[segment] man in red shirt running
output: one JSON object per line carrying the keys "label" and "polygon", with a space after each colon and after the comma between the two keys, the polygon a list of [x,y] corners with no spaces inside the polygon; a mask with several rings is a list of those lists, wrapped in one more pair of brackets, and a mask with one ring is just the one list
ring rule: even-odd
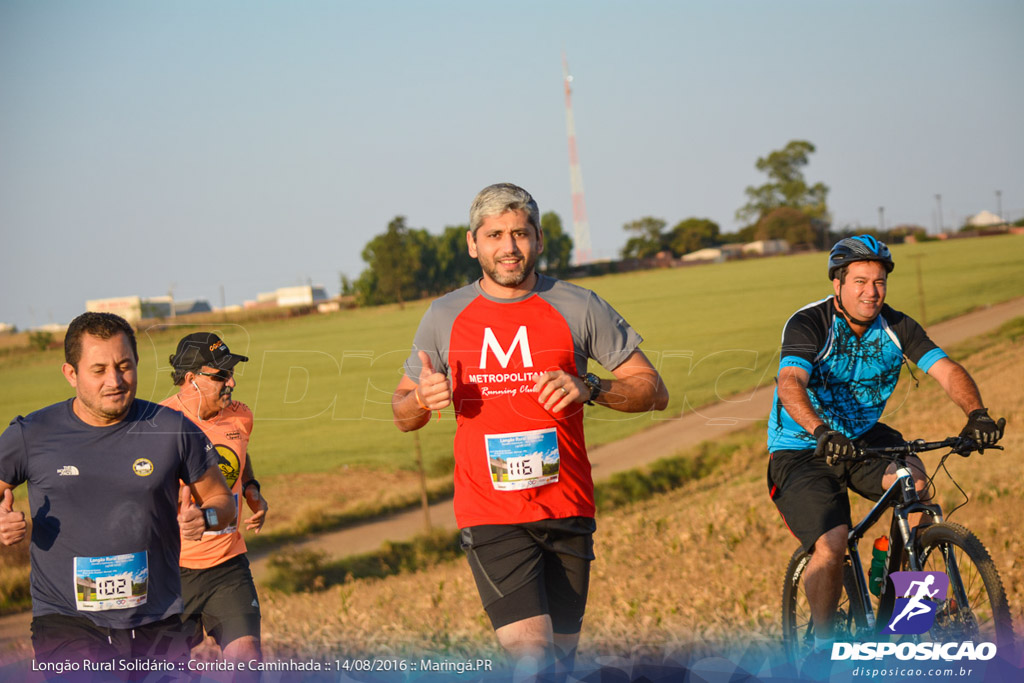
{"label": "man in red shirt running", "polygon": [[[483,603],[502,646],[516,661],[517,673],[527,675],[551,669],[560,674],[571,672],[587,599],[590,563],[593,559],[594,489],[583,430],[584,404],[599,404],[625,413],[665,409],[669,395],[658,373],[639,348],[642,339],[610,305],[591,291],[538,273],[534,266],[544,247],[538,206],[528,192],[512,184],[495,184],[482,190],[471,205],[468,253],[480,262],[483,278],[433,302],[420,324],[405,370],[392,398],[395,424],[403,431],[419,430],[430,421],[431,412],[453,404],[458,425],[454,443],[455,512],[462,542]],[[594,359],[614,376],[605,379],[588,372],[588,359]]]}

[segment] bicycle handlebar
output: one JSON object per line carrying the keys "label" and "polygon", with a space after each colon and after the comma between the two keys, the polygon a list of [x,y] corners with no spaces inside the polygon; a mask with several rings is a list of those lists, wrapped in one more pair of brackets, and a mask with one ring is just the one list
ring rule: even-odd
{"label": "bicycle handlebar", "polygon": [[853,462],[879,457],[892,459],[899,456],[905,456],[935,450],[948,448],[965,458],[975,451],[982,452],[986,449],[1004,450],[1002,446],[994,445],[982,446],[973,439],[966,437],[957,436],[938,441],[929,442],[922,439],[905,442],[899,445],[859,448],[854,456],[836,459],[840,461]]}
{"label": "bicycle handlebar", "polygon": [[[878,457],[891,459],[923,452],[947,448],[966,458],[975,451],[982,452],[986,449],[1005,450],[999,445],[983,445],[968,437],[957,436],[947,438],[941,441],[930,442],[920,439],[890,446],[858,448],[853,456],[835,459],[839,462],[855,462]],[[997,424],[1001,435],[1005,427],[1005,418],[1000,418]]]}

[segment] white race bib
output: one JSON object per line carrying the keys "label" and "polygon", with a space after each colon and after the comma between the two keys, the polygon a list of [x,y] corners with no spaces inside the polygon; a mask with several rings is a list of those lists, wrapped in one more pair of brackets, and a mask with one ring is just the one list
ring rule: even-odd
{"label": "white race bib", "polygon": [[148,554],[144,552],[104,557],[74,557],[74,575],[76,604],[79,611],[101,611],[134,607],[145,603],[147,599],[148,581]]}
{"label": "white race bib", "polygon": [[507,491],[530,489],[557,482],[560,462],[556,427],[545,429],[493,435],[485,435],[485,446],[493,485],[496,490]]}

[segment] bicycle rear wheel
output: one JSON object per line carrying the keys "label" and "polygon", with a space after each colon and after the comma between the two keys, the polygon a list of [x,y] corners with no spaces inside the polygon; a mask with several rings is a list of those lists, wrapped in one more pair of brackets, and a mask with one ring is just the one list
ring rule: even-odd
{"label": "bicycle rear wheel", "polygon": [[918,537],[917,550],[922,570],[946,573],[950,580],[948,597],[937,606],[935,621],[930,631],[922,637],[937,642],[967,641],[996,643],[1002,656],[1010,655],[1014,646],[1012,620],[1006,596],[995,565],[984,546],[971,531],[958,524],[942,523],[924,528]]}
{"label": "bicycle rear wheel", "polygon": [[[816,631],[804,585],[805,572],[812,555],[798,548],[791,558],[786,571],[782,595],[782,633],[785,650],[791,662],[800,662],[813,650]],[[866,619],[858,600],[850,601],[850,592],[857,593],[850,557],[846,557],[843,574],[844,584],[833,626],[833,638],[837,641],[851,641],[866,629]]]}

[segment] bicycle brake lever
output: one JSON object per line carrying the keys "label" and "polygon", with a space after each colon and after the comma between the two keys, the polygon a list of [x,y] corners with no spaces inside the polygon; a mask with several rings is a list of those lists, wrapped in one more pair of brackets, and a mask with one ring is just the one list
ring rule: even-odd
{"label": "bicycle brake lever", "polygon": [[977,450],[977,445],[975,441],[967,437],[959,437],[956,443],[951,447],[954,452],[962,457],[966,458],[973,454]]}
{"label": "bicycle brake lever", "polygon": [[951,449],[956,453],[962,457],[969,457],[975,452],[982,453],[986,450],[1005,450],[1003,446],[995,445],[982,446],[972,439],[965,437],[961,437],[960,442],[954,445]]}

